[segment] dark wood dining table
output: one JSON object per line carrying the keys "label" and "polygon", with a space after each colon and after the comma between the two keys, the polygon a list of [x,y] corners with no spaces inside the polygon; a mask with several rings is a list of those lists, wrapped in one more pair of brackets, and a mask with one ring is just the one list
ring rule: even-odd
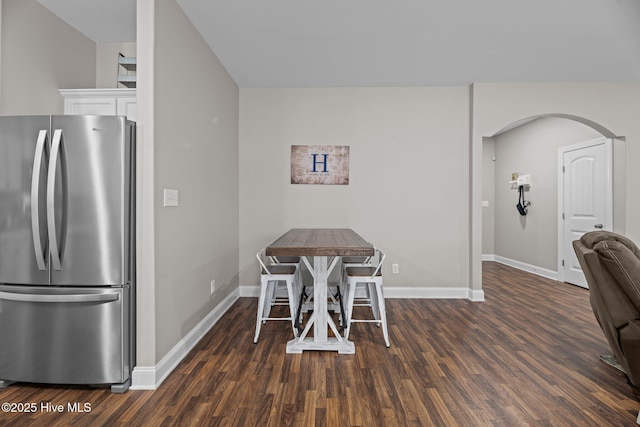
{"label": "dark wood dining table", "polygon": [[[337,351],[344,354],[355,354],[355,347],[354,343],[342,337],[335,323],[329,313],[327,305],[328,295],[328,277],[342,256],[373,256],[375,252],[375,247],[351,229],[343,229],[316,228],[312,229],[291,229],[266,248],[266,256],[301,256],[314,281],[313,298],[313,312],[307,322],[301,334],[287,343],[286,353],[301,353],[305,350],[320,350]],[[314,329],[312,338],[307,336],[312,325]],[[333,337],[329,337],[329,330],[333,332]]]}

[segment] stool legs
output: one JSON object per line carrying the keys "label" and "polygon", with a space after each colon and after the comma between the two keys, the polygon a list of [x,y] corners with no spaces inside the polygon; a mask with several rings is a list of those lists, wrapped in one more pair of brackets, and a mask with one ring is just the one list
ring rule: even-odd
{"label": "stool legs", "polygon": [[[297,280],[290,278],[279,278],[270,280],[266,275],[261,276],[260,294],[258,300],[258,304],[256,320],[256,325],[254,339],[254,343],[257,343],[260,333],[261,325],[268,320],[290,320],[295,338],[299,335],[296,326],[297,298],[297,289],[298,287]],[[282,318],[271,318],[270,315],[272,304],[276,295],[277,285],[280,281],[286,282],[289,310],[290,316]]]}
{"label": "stool legs", "polygon": [[377,282],[367,282],[366,287],[370,296],[372,313],[374,318],[373,320],[366,319],[353,319],[353,311],[355,296],[355,292],[357,283],[354,279],[348,280],[347,314],[347,323],[344,335],[348,339],[352,323],[361,322],[375,323],[382,328],[384,338],[386,346],[390,347],[386,315],[385,302],[381,283]]}
{"label": "stool legs", "polygon": [[386,346],[386,347],[390,347],[390,345],[387,326],[386,311],[385,303],[382,286],[376,283],[375,286],[377,304],[374,306],[377,307],[378,314],[377,319],[381,322],[378,324],[382,326],[383,334]]}
{"label": "stool legs", "polygon": [[[269,284],[267,279],[265,277],[261,277],[260,293],[258,301],[257,316],[255,333],[254,338],[254,343],[257,343],[260,331],[260,328],[264,318],[269,316],[265,316],[265,310],[268,308],[264,306],[267,299],[267,288]],[[270,311],[271,304],[269,299],[268,307]]]}
{"label": "stool legs", "polygon": [[348,287],[347,285],[348,290],[347,303],[346,312],[347,310],[346,316],[347,322],[344,334],[344,338],[348,339],[352,322],[354,302],[355,296],[356,282],[347,281]]}
{"label": "stool legs", "polygon": [[296,317],[298,303],[297,305],[297,289],[294,289],[294,281],[292,280],[287,280],[286,283],[287,284],[288,300],[290,313],[290,317],[292,328],[294,335],[294,337],[298,337],[298,333],[297,324],[298,319]]}

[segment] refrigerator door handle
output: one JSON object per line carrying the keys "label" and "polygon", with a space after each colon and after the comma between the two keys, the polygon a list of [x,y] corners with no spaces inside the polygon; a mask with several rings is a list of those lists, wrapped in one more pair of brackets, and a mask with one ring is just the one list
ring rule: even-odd
{"label": "refrigerator door handle", "polygon": [[44,255],[45,248],[43,248],[40,236],[40,216],[39,211],[40,175],[42,160],[47,139],[47,130],[40,130],[36,144],[34,159],[32,172],[31,193],[31,217],[32,235],[34,247],[37,266],[39,270],[46,270],[46,265]]}
{"label": "refrigerator door handle", "polygon": [[[56,232],[55,213],[55,198],[56,176],[56,168],[58,160],[61,154],[62,134],[62,129],[56,129],[53,134],[51,154],[49,161],[47,187],[47,218],[50,252],[52,265],[54,270],[61,270],[61,257],[58,237]],[[64,165],[61,167],[64,169]]]}
{"label": "refrigerator door handle", "polygon": [[16,293],[0,291],[0,300],[16,301],[21,302],[32,302],[55,303],[71,303],[94,302],[105,302],[116,301],[120,298],[118,293],[81,294],[60,295],[56,294],[32,294]]}

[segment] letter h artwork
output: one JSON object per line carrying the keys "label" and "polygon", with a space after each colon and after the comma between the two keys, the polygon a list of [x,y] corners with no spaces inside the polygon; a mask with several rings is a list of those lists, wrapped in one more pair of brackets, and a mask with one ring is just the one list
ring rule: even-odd
{"label": "letter h artwork", "polygon": [[291,184],[321,184],[348,185],[349,181],[349,146],[311,146],[293,145],[291,148]]}
{"label": "letter h artwork", "polygon": [[312,164],[312,168],[311,172],[318,172],[317,168],[318,164],[322,164],[322,172],[326,173],[327,171],[328,173],[327,166],[327,159],[329,155],[330,154],[320,154],[324,158],[320,161],[318,161],[317,158],[320,155],[316,153],[312,153],[311,155],[313,159]]}

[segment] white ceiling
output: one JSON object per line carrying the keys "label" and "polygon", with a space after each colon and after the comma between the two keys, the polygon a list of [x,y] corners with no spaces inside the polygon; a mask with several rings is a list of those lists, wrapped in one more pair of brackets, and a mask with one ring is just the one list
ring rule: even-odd
{"label": "white ceiling", "polygon": [[[409,86],[440,85],[463,85],[475,82],[619,81],[640,81],[640,0],[316,0],[176,0],[240,87]],[[97,42],[135,41],[135,0],[37,0],[63,19]]]}

